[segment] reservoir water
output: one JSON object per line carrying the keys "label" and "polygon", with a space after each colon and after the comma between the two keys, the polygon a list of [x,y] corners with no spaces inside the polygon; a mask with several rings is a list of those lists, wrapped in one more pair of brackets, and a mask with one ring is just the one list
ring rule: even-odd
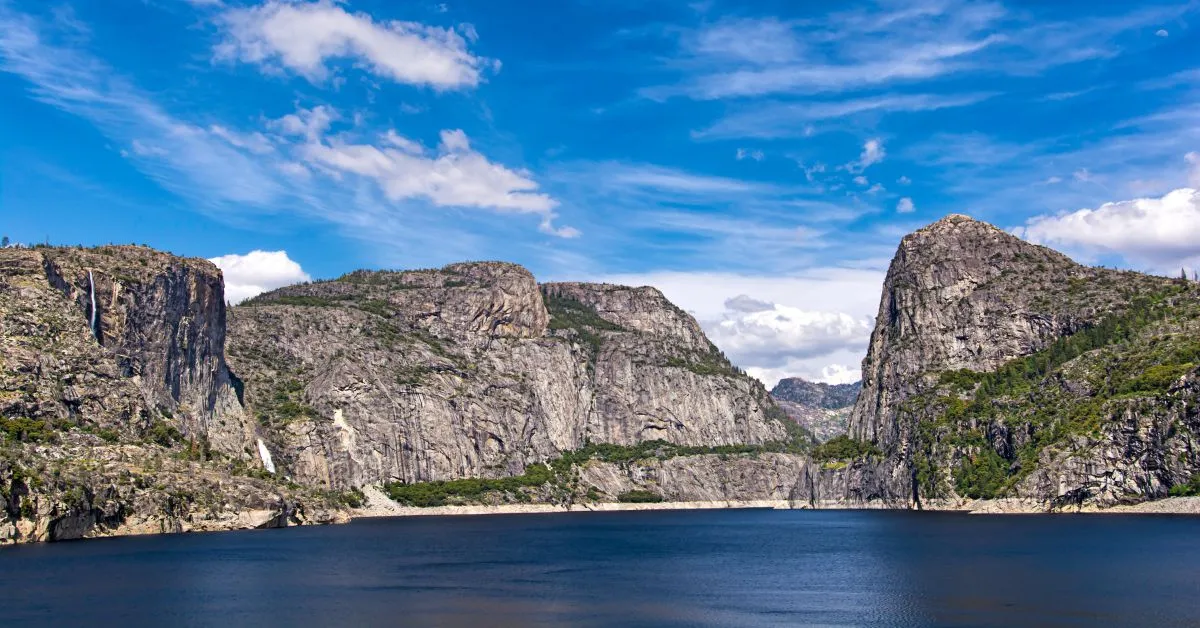
{"label": "reservoir water", "polygon": [[825,626],[1200,626],[1200,518],[1143,515],[979,516],[914,512],[745,510],[587,513],[359,520],[348,525],[261,531],[106,539],[0,549],[0,625],[242,626],[525,625],[722,626],[820,625]]}

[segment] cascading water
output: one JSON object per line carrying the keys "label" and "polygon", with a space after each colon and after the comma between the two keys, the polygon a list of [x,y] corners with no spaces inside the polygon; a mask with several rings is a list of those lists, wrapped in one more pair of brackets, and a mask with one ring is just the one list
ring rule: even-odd
{"label": "cascading water", "polygon": [[261,438],[257,438],[257,443],[259,454],[264,467],[270,473],[274,474],[276,471],[270,452]]}
{"label": "cascading water", "polygon": [[90,328],[94,336],[100,338],[97,329],[97,311],[94,280],[92,270],[88,269],[90,301],[91,308],[90,313]]}

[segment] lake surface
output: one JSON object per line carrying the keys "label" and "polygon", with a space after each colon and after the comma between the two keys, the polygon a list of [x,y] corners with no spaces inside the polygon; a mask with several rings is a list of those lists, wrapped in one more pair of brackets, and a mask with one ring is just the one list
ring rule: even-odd
{"label": "lake surface", "polygon": [[429,625],[449,626],[546,625],[810,625],[951,626],[978,625],[1169,626],[1200,625],[1200,518],[1109,515],[993,517],[913,512],[744,510],[592,513],[361,520],[348,525],[261,531],[109,539],[0,549],[0,625],[310,626]]}

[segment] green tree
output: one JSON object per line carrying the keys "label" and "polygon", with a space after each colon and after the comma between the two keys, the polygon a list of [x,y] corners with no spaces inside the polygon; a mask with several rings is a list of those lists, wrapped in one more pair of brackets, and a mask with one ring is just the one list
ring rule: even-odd
{"label": "green tree", "polygon": [[1,237],[0,238],[0,248],[7,248],[10,244],[10,238],[6,235]]}

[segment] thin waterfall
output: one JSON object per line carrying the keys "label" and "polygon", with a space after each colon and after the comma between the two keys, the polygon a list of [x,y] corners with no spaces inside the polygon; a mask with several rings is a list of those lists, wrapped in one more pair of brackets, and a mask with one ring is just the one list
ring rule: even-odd
{"label": "thin waterfall", "polygon": [[90,301],[91,306],[90,317],[90,328],[93,334],[96,338],[100,338],[97,329],[97,311],[94,280],[92,270],[88,269]]}
{"label": "thin waterfall", "polygon": [[257,443],[259,454],[264,467],[270,473],[274,474],[276,471],[270,452],[261,438],[257,438]]}

